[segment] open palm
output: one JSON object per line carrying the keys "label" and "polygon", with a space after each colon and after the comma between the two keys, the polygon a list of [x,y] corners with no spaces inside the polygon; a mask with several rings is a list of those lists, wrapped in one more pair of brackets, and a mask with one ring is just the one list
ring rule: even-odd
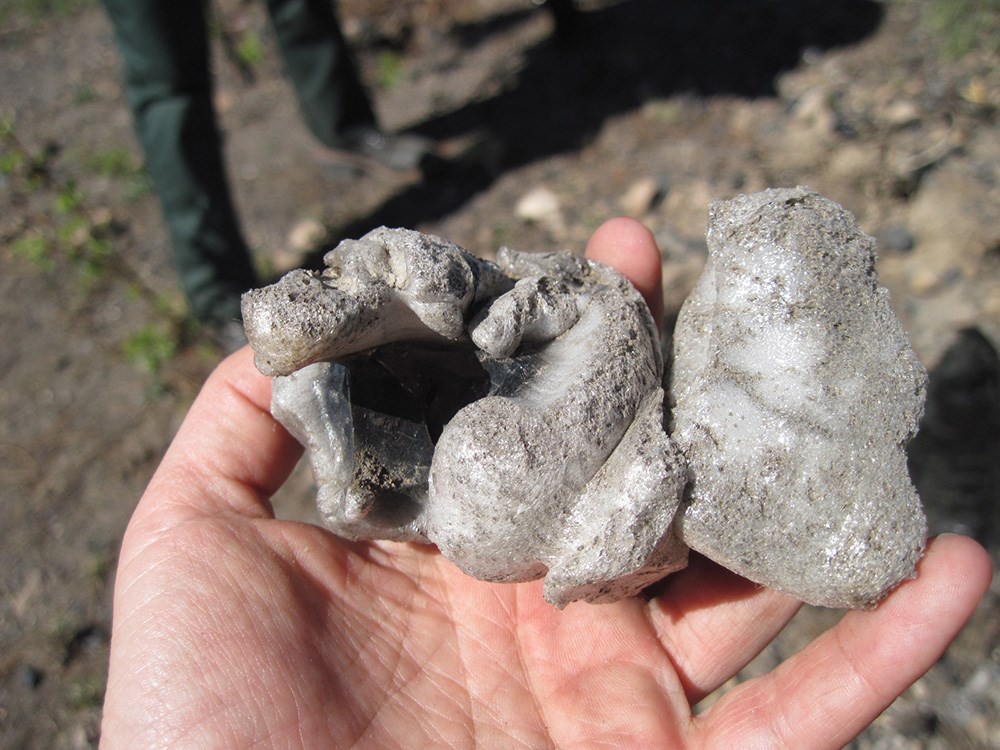
{"label": "open palm", "polygon": [[[934,662],[967,619],[990,581],[991,565],[984,551],[968,538],[941,537],[930,544],[917,579],[901,586],[873,612],[854,612],[773,672],[745,683],[695,718],[690,707],[738,671],[772,639],[798,608],[794,600],[746,581],[694,554],[690,568],[663,581],[654,595],[601,606],[575,603],[560,612],[543,601],[540,584],[488,584],[467,577],[428,545],[345,542],[315,526],[275,519],[268,499],[290,473],[301,449],[269,414],[270,382],[255,371],[247,349],[220,364],[202,391],[132,518],[124,541],[116,586],[114,632],[102,743],[111,747],[620,747],[838,747],[851,738]],[[597,231],[587,252],[626,273],[649,300],[659,299],[659,259],[651,237],[639,224],[617,219]]]}

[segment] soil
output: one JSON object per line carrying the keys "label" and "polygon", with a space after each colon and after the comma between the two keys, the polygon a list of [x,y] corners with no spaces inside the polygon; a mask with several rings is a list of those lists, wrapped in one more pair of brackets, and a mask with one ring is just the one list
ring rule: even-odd
{"label": "soil", "polygon": [[[337,177],[317,167],[259,3],[217,0],[217,100],[239,210],[262,269],[273,274],[308,261],[329,244],[384,223],[436,233],[486,256],[503,243],[521,249],[578,249],[605,218],[628,212],[649,224],[663,248],[667,311],[675,313],[702,266],[707,202],[771,186],[808,185],[846,206],[880,243],[879,272],[921,359],[939,374],[935,419],[913,461],[935,531],[956,528],[975,534],[998,557],[999,419],[996,348],[1000,339],[1000,60],[988,48],[953,57],[929,20],[930,0],[820,2],[816,0],[642,0],[581,2],[585,22],[570,35],[554,35],[552,19],[527,0],[341,0],[341,15],[386,128],[419,132],[440,141],[443,155],[425,175]],[[116,553],[129,515],[195,393],[221,353],[185,317],[158,208],[142,174],[109,26],[99,7],[86,6],[68,15],[38,19],[8,17],[0,34],[0,118],[4,161],[0,179],[0,490],[4,515],[0,537],[0,747],[81,748],[96,746],[105,678]],[[1000,588],[996,583],[968,627],[935,667],[854,742],[857,748],[999,747],[1000,732]],[[841,615],[807,607],[763,654],[727,686],[777,664]],[[309,517],[310,477],[301,470],[276,501],[279,514]]]}

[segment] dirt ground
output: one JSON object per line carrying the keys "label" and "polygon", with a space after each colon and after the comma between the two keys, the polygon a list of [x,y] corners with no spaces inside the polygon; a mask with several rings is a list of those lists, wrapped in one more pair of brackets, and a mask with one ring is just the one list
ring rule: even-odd
{"label": "dirt ground", "polygon": [[[316,165],[259,3],[217,0],[217,97],[235,192],[247,233],[263,270],[272,274],[304,262],[310,252],[383,223],[434,232],[487,256],[503,243],[521,249],[578,249],[602,220],[627,212],[647,222],[663,249],[667,309],[675,313],[702,266],[707,202],[770,186],[809,185],[849,208],[880,244],[879,271],[919,355],[936,373],[934,419],[912,459],[935,530],[961,529],[980,537],[997,558],[1000,410],[995,349],[1000,340],[1000,63],[995,45],[955,51],[955,34],[935,21],[933,0],[715,0],[635,0],[582,2],[586,22],[572,37],[554,39],[551,18],[528,0],[341,0],[342,18],[386,127],[413,130],[440,140],[444,157],[426,177],[332,177]],[[6,18],[0,32],[0,493],[0,747],[81,748],[96,746],[105,678],[116,554],[129,514],[218,352],[185,318],[158,209],[146,181],[120,86],[118,62],[108,24],[99,7],[88,5],[66,16]],[[1000,748],[1000,588],[996,583],[972,622],[941,661],[854,743],[857,748]],[[779,663],[840,615],[805,607],[777,641],[728,686]],[[309,477],[301,472],[276,502],[280,514],[308,516]]]}

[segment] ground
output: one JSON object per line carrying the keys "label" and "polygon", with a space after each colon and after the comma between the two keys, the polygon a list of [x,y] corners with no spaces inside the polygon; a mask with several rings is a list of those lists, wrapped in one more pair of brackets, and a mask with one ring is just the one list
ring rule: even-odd
{"label": "ground", "polygon": [[[611,215],[632,214],[649,224],[663,248],[667,310],[675,313],[703,264],[707,202],[766,187],[806,184],[846,206],[880,243],[879,272],[921,359],[933,369],[965,327],[981,331],[979,399],[960,436],[978,436],[956,462],[974,454],[971,498],[997,498],[995,352],[1000,336],[1000,85],[995,2],[963,0],[966,16],[942,14],[942,0],[758,0],[585,2],[586,22],[573,36],[554,38],[551,19],[528,0],[341,0],[342,18],[386,127],[414,130],[440,140],[445,157],[423,180],[415,176],[343,178],[317,167],[258,3],[216,0],[217,99],[239,208],[262,270],[273,274],[303,262],[309,251],[383,223],[434,232],[487,256],[503,243],[521,249],[581,249],[589,233]],[[107,22],[97,4],[82,1],[40,17],[0,3],[0,341],[0,489],[5,517],[0,539],[0,747],[78,748],[96,745],[106,668],[116,553],[128,516],[201,382],[220,354],[185,317],[157,205],[146,181],[120,87],[118,61]],[[855,742],[857,748],[1000,747],[1000,591],[995,584],[971,624],[939,664]],[[935,529],[967,528],[998,553],[993,507],[939,501],[931,489],[925,497]],[[735,680],[772,667],[840,615],[806,607],[780,638]],[[280,514],[308,515],[310,485],[306,472],[275,501]],[[948,451],[931,456],[951,478]]]}

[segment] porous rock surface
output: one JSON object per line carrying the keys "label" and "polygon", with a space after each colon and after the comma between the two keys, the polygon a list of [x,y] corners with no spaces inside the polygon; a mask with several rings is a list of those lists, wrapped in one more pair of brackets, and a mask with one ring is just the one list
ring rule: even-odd
{"label": "porous rock surface", "polygon": [[275,377],[272,411],[310,450],[323,518],[335,532],[348,538],[432,541],[465,572],[488,581],[522,581],[545,577],[545,598],[560,606],[574,600],[609,601],[631,595],[686,563],[687,549],[671,531],[685,481],[684,463],[663,428],[663,368],[655,326],[642,299],[625,279],[610,269],[568,253],[522,254],[502,249],[497,265],[477,258],[453,244],[412,231],[379,229],[330,251],[323,273],[296,271],[269,287],[245,295],[243,317],[259,370]]}
{"label": "porous rock surface", "polygon": [[683,307],[677,322],[672,387],[672,435],[682,448],[692,479],[678,525],[682,538],[695,549],[740,574],[814,604],[842,607],[871,606],[899,581],[912,575],[925,541],[927,524],[907,470],[905,448],[916,429],[923,407],[926,375],[877,280],[873,240],[861,232],[848,212],[814,192],[799,188],[767,191],[711,204],[708,236],[709,260],[699,281]]}
{"label": "porous rock surface", "polygon": [[922,509],[908,476],[904,451],[921,414],[926,378],[876,278],[873,240],[859,231],[849,213],[816,193],[800,188],[767,191],[711,205],[709,235],[710,259],[676,324],[671,392],[672,438],[664,427],[663,365],[656,330],[644,303],[628,282],[612,270],[568,253],[524,254],[502,249],[493,265],[440,238],[385,227],[330,251],[324,272],[297,271],[244,297],[244,320],[259,370],[275,377],[272,412],[309,448],[324,520],[345,538],[433,542],[465,572],[488,581],[522,581],[545,577],[545,597],[560,606],[577,599],[613,602],[686,565],[688,546],[752,580],[818,605],[869,607],[914,571],[927,531]]}

